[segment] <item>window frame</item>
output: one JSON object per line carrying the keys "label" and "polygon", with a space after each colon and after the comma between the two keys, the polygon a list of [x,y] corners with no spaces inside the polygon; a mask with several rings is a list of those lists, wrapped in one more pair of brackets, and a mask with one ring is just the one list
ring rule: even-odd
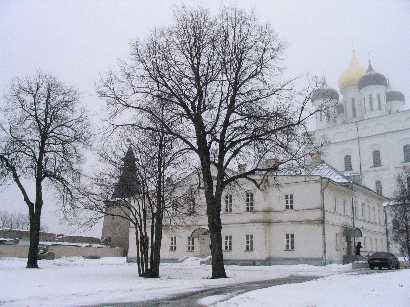
{"label": "window frame", "polygon": [[292,193],[288,193],[290,194],[285,194],[285,209],[288,210],[293,210],[294,208],[294,194]]}
{"label": "window frame", "polygon": [[176,236],[171,236],[170,238],[170,242],[169,251],[171,252],[175,252],[177,247],[177,245]]}
{"label": "window frame", "polygon": [[353,170],[352,163],[352,156],[348,154],[344,156],[344,165],[345,171],[351,171]]}
{"label": "window frame", "polygon": [[195,238],[191,236],[188,236],[187,243],[187,251],[190,252],[194,252],[195,250]]}
{"label": "window frame", "polygon": [[295,249],[295,234],[293,233],[286,233],[285,236],[285,250],[288,251],[294,251]]}
{"label": "window frame", "polygon": [[380,167],[382,166],[381,155],[381,151],[377,149],[372,151],[372,160],[373,164],[372,167]]}
{"label": "window frame", "polygon": [[406,144],[404,145],[403,146],[403,162],[410,162],[410,144]]}
{"label": "window frame", "polygon": [[253,234],[246,234],[245,237],[245,251],[248,252],[253,252],[254,250],[254,238]]}
{"label": "window frame", "polygon": [[246,212],[254,212],[254,193],[251,191],[246,191],[245,196]]}
{"label": "window frame", "polygon": [[378,195],[383,195],[382,193],[383,189],[382,184],[380,180],[376,180],[375,183],[375,190]]}
{"label": "window frame", "polygon": [[227,252],[231,252],[232,250],[232,235],[225,235],[224,242],[224,251]]}
{"label": "window frame", "polygon": [[225,194],[225,211],[223,212],[228,213],[232,213],[232,194]]}
{"label": "window frame", "polygon": [[378,110],[382,110],[382,108],[381,95],[379,94],[377,94],[378,109]]}
{"label": "window frame", "polygon": [[373,101],[373,97],[372,94],[369,94],[369,106],[370,112],[374,111]]}

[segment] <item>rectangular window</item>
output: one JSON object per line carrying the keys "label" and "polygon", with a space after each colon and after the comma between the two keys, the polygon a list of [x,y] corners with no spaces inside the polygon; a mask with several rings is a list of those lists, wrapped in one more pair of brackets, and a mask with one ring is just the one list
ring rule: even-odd
{"label": "rectangular window", "polygon": [[225,236],[224,249],[226,251],[232,251],[232,235],[229,235]]}
{"label": "rectangular window", "polygon": [[253,241],[253,234],[246,234],[246,242],[245,251],[252,251],[254,250]]}
{"label": "rectangular window", "polygon": [[364,220],[365,217],[365,205],[366,204],[362,203],[361,208],[361,215]]}
{"label": "rectangular window", "polygon": [[294,239],[295,237],[293,233],[286,233],[286,250],[294,250],[295,248]]}
{"label": "rectangular window", "polygon": [[254,210],[254,194],[251,192],[246,192],[246,212],[253,212]]}
{"label": "rectangular window", "polygon": [[352,169],[352,164],[351,155],[345,155],[344,158],[344,163],[345,171],[351,171]]}
{"label": "rectangular window", "polygon": [[334,205],[333,212],[336,213],[337,211],[337,200],[338,199],[334,198]]}
{"label": "rectangular window", "polygon": [[225,197],[225,213],[231,213],[232,211],[232,195],[230,194],[226,194]]}
{"label": "rectangular window", "polygon": [[193,252],[195,249],[195,244],[194,246],[195,240],[194,242],[194,237],[190,237],[192,236],[188,237],[188,252]]}
{"label": "rectangular window", "polygon": [[169,250],[172,252],[176,251],[176,236],[173,236],[169,239],[171,239],[170,241],[170,245]]}
{"label": "rectangular window", "polygon": [[285,197],[285,209],[294,209],[294,199],[293,194],[286,194]]}

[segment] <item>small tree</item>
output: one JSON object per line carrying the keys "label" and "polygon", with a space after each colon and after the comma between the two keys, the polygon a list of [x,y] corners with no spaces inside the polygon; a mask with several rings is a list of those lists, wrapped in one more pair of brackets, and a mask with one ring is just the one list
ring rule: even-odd
{"label": "small tree", "polygon": [[397,176],[395,196],[393,205],[390,208],[392,215],[392,228],[393,240],[398,243],[403,252],[407,254],[408,257],[410,257],[410,170],[405,170]]}
{"label": "small tree", "polygon": [[[160,130],[179,139],[196,157],[200,167],[206,203],[211,243],[212,278],[226,277],[223,260],[220,211],[222,193],[227,186],[241,178],[245,178],[260,186],[253,175],[275,171],[279,167],[289,167],[302,162],[308,142],[305,123],[314,113],[308,111],[309,96],[296,94],[291,81],[282,79],[281,55],[284,47],[270,25],[258,23],[254,15],[238,9],[223,9],[214,17],[206,10],[183,7],[176,11],[174,24],[168,27],[155,30],[145,41],[132,44],[131,60],[122,65],[118,74],[110,73],[101,84],[99,95],[107,100],[111,107],[113,117],[118,125],[123,125],[125,120],[123,114],[135,114],[131,121],[127,118],[129,125],[156,131],[158,127],[143,125],[136,118],[149,115],[161,123]],[[157,115],[158,106],[153,101],[164,101],[165,110],[177,125],[171,127]]]}
{"label": "small tree", "polygon": [[[44,203],[43,198],[43,188],[46,183],[55,188],[64,203],[70,200],[72,189],[71,183],[79,179],[79,165],[81,161],[81,147],[88,145],[90,133],[87,117],[84,110],[79,107],[79,93],[74,89],[66,86],[51,75],[39,73],[35,76],[14,80],[6,98],[7,104],[1,111],[3,117],[7,120],[7,125],[1,127],[0,136],[0,178],[5,182],[15,182],[28,208],[30,223],[30,245],[28,255],[27,268],[38,268],[38,255],[39,233],[41,226],[41,214]],[[31,184],[35,189],[34,195],[29,195],[27,188]]]}

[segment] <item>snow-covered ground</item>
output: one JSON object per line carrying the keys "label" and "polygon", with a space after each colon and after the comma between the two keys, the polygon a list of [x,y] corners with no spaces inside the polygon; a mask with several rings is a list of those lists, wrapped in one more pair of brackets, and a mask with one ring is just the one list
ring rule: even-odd
{"label": "snow-covered ground", "polygon": [[62,258],[50,261],[46,260],[40,261],[41,269],[35,270],[24,269],[26,259],[10,258],[0,258],[0,305],[9,306],[74,306],[92,304],[116,302],[132,302],[168,296],[174,294],[235,283],[284,277],[291,275],[320,276],[327,276],[350,271],[351,265],[330,265],[323,267],[304,265],[248,266],[226,266],[227,273],[231,278],[214,280],[208,278],[210,274],[210,265],[199,265],[199,259],[194,258],[188,259],[182,263],[161,265],[161,279],[143,279],[138,277],[136,264],[129,264],[125,262],[125,258],[105,258],[96,260],[79,258]]}
{"label": "snow-covered ground", "polygon": [[276,306],[285,307],[406,307],[410,306],[410,270],[400,270],[400,271],[362,275],[352,274],[345,274],[329,276],[324,278],[303,283],[282,285],[253,291],[237,296],[227,301],[219,303],[212,302],[212,297],[207,298],[210,305],[217,307],[240,307],[245,306],[272,307]]}

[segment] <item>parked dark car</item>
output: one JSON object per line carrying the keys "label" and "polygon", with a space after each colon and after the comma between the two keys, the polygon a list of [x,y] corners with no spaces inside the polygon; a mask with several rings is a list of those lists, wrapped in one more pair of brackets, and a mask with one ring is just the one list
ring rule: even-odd
{"label": "parked dark car", "polygon": [[369,256],[368,260],[369,268],[372,269],[376,268],[381,269],[385,267],[385,268],[392,269],[399,269],[400,267],[400,263],[397,257],[394,255],[390,253],[384,252],[376,252]]}

